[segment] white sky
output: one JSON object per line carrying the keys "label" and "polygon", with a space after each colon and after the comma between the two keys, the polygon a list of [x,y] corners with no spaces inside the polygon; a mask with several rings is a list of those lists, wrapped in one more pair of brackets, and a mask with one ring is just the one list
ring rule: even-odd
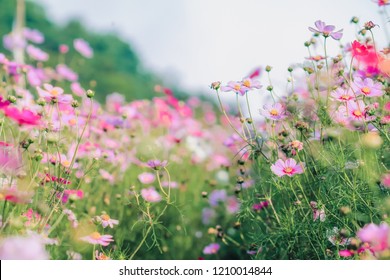
{"label": "white sky", "polygon": [[[343,43],[352,41],[356,30],[350,22],[352,16],[360,17],[360,24],[370,20],[380,25],[380,29],[374,29],[377,41],[384,43],[384,23],[378,13],[378,6],[370,0],[282,0],[276,1],[262,0],[104,0],[34,0],[45,5],[50,18],[62,24],[71,18],[79,18],[93,31],[114,30],[131,43],[146,67],[166,78],[170,83],[177,82],[183,89],[207,91],[210,83],[217,80],[225,82],[241,79],[257,66],[273,65],[272,75],[273,83],[279,83],[281,89],[285,88],[288,66],[294,63],[301,63],[308,54],[303,44],[312,35],[307,26],[314,26],[314,22],[319,19],[336,26],[336,30],[344,28]],[[329,39],[330,55],[337,54],[338,44]],[[267,82],[263,79],[265,87]]]}

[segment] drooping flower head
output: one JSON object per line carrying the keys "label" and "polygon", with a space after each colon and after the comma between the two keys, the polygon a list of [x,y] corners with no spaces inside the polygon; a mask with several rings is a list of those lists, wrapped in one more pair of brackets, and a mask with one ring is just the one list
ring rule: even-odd
{"label": "drooping flower head", "polygon": [[87,242],[91,244],[104,246],[108,246],[110,243],[114,241],[111,235],[102,235],[98,232],[94,232],[87,236],[85,236],[80,238],[80,240]]}

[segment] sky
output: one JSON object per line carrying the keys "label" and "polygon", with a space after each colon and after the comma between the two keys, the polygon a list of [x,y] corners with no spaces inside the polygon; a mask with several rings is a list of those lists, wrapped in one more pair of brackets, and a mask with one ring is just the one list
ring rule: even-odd
{"label": "sky", "polygon": [[[214,81],[221,81],[225,83],[231,80],[240,80],[258,66],[272,65],[273,69],[271,75],[273,84],[282,92],[286,87],[287,69],[291,64],[300,63],[309,55],[303,44],[310,39],[312,34],[308,29],[318,19],[336,26],[336,30],[344,29],[344,35],[341,41],[344,44],[353,40],[356,32],[355,26],[350,23],[352,17],[357,16],[362,24],[370,20],[379,25],[375,32],[376,39],[379,45],[384,46],[384,24],[377,5],[371,0],[282,0],[276,1],[260,0],[110,0],[34,0],[46,6],[49,17],[56,22],[62,24],[73,18],[79,19],[92,31],[114,31],[131,44],[140,57],[145,67],[165,78],[168,84],[176,84],[186,90],[208,92],[210,83]],[[338,52],[339,46],[337,42],[329,40],[329,54],[335,56]],[[253,102],[260,102],[259,95],[266,94],[264,89],[253,95]],[[264,88],[268,82],[263,78]],[[322,49],[318,49],[318,54],[323,54]]]}

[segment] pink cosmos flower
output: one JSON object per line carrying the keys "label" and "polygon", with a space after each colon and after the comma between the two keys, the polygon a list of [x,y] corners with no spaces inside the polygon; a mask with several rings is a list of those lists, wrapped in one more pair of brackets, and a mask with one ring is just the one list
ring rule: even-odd
{"label": "pink cosmos flower", "polygon": [[69,94],[63,94],[63,89],[59,87],[55,87],[49,84],[45,84],[43,85],[44,89],[37,87],[37,90],[40,96],[40,97],[44,98],[47,102],[55,101],[61,104],[70,104],[73,99],[71,95]]}
{"label": "pink cosmos flower", "polygon": [[351,250],[345,249],[347,250],[341,250],[339,251],[339,255],[342,257],[347,257],[345,258],[351,257],[355,255],[355,252]]}
{"label": "pink cosmos flower", "polygon": [[74,82],[71,84],[71,88],[72,92],[78,96],[84,96],[86,92],[84,88],[81,87],[80,83],[76,82]]}
{"label": "pink cosmos flower", "polygon": [[160,170],[162,168],[166,167],[168,163],[166,160],[162,161],[158,160],[150,160],[147,162],[147,166],[155,170]]}
{"label": "pink cosmos flower", "polygon": [[102,177],[103,179],[107,180],[110,184],[114,184],[115,182],[115,177],[107,171],[103,169],[99,169],[99,173]]}
{"label": "pink cosmos flower", "polygon": [[294,152],[295,151],[301,151],[303,148],[303,143],[298,140],[294,140],[292,141],[288,144]]}
{"label": "pink cosmos flower", "polygon": [[59,47],[59,51],[61,54],[65,54],[69,51],[69,47],[67,45],[63,44],[62,43]]}
{"label": "pink cosmos flower", "polygon": [[154,182],[156,177],[155,176],[153,173],[145,172],[138,175],[138,180],[143,184],[150,184]]}
{"label": "pink cosmos flower", "polygon": [[45,245],[42,238],[37,235],[23,237],[21,236],[14,236],[3,239],[0,244],[0,259],[3,260],[49,260],[49,254],[45,249]]}
{"label": "pink cosmos flower", "polygon": [[363,94],[364,96],[373,97],[381,96],[383,95],[382,84],[378,82],[376,82],[369,78],[365,78],[364,80],[358,77],[359,78],[355,78],[354,82],[354,86],[355,90],[358,94]]}
{"label": "pink cosmos flower", "polygon": [[101,214],[103,215],[97,217],[97,221],[100,222],[104,229],[105,228],[108,226],[111,228],[115,227],[113,226],[119,224],[119,221],[114,219],[111,219],[109,215],[105,214]]}
{"label": "pink cosmos flower", "polygon": [[112,242],[114,241],[111,235],[101,235],[101,234],[97,232],[94,232],[87,236],[85,236],[80,238],[80,240],[87,242],[91,244],[98,244],[102,246],[107,246]]}
{"label": "pink cosmos flower", "polygon": [[371,0],[376,3],[377,3],[379,7],[383,6],[390,5],[390,1],[388,0]]}
{"label": "pink cosmos flower", "polygon": [[360,229],[357,235],[362,242],[366,242],[370,244],[370,250],[371,248],[374,252],[378,251],[382,251],[388,249],[390,246],[390,228],[388,224],[384,223],[377,225],[376,225],[372,223],[367,225],[364,228]]}
{"label": "pink cosmos flower", "polygon": [[367,46],[364,45],[355,40],[351,45],[351,48],[352,56],[358,58],[363,56],[367,56],[369,54]]}
{"label": "pink cosmos flower", "polygon": [[356,99],[355,98],[355,95],[351,89],[337,88],[336,90],[331,92],[331,96],[336,100],[341,102],[345,102]]}
{"label": "pink cosmos flower", "polygon": [[4,112],[5,115],[10,118],[14,120],[20,125],[38,125],[40,122],[41,118],[42,117],[38,115],[27,109],[24,109],[21,111],[14,107],[5,107],[7,108],[3,108]]}
{"label": "pink cosmos flower", "polygon": [[233,214],[238,212],[240,208],[240,203],[235,196],[229,196],[226,201],[226,206],[227,212]]}
{"label": "pink cosmos flower", "polygon": [[297,164],[295,160],[290,158],[285,161],[281,160],[283,159],[278,159],[275,164],[274,163],[271,167],[272,172],[277,175],[277,176],[282,177],[286,175],[290,177],[291,177],[296,174],[301,174],[305,171],[303,169],[304,163],[301,163]]}
{"label": "pink cosmos flower", "polygon": [[382,177],[381,182],[383,186],[390,189],[390,173],[386,173],[388,174],[384,174]]}
{"label": "pink cosmos flower", "polygon": [[252,78],[246,77],[248,78],[245,78],[241,81],[242,85],[249,89],[249,90],[252,89],[260,89],[262,86],[258,80],[253,80]]}
{"label": "pink cosmos flower", "polygon": [[87,58],[92,58],[93,56],[93,51],[89,44],[89,43],[84,40],[80,38],[76,39],[75,39],[73,43],[75,49],[82,55]]}
{"label": "pink cosmos flower", "polygon": [[34,43],[39,44],[43,43],[44,41],[44,35],[39,31],[35,29],[26,28],[26,26],[23,31],[24,38]]}
{"label": "pink cosmos flower", "polygon": [[212,243],[208,245],[203,249],[203,254],[209,255],[213,254],[217,254],[220,248],[220,245],[217,243]]}
{"label": "pink cosmos flower", "polygon": [[57,197],[61,199],[63,204],[67,203],[69,200],[73,201],[82,199],[84,196],[84,194],[82,190],[72,190],[68,189],[64,191],[62,195],[62,199],[61,197],[61,194],[58,194]]}
{"label": "pink cosmos flower", "polygon": [[366,107],[363,101],[361,100],[357,100],[359,101],[348,101],[346,107],[348,111],[347,112],[347,116],[356,121],[364,121],[366,117]]}
{"label": "pink cosmos flower", "polygon": [[253,210],[256,211],[260,211],[265,208],[269,206],[270,202],[266,200],[264,201],[263,201],[259,203],[254,204],[252,207]]}
{"label": "pink cosmos flower", "polygon": [[45,52],[38,48],[33,46],[34,45],[28,45],[26,49],[27,54],[33,59],[39,61],[46,61],[49,59],[49,55]]}
{"label": "pink cosmos flower", "polygon": [[63,213],[67,215],[69,221],[70,221],[73,228],[77,228],[78,226],[78,221],[76,216],[72,210],[68,209],[64,209],[63,212]]}
{"label": "pink cosmos flower", "polygon": [[150,187],[141,190],[141,195],[146,201],[151,202],[158,202],[162,199],[160,194],[156,191],[154,187]]}
{"label": "pink cosmos flower", "polygon": [[342,32],[343,30],[342,29],[336,32],[332,31],[335,29],[335,26],[331,25],[326,25],[324,21],[323,23],[321,20],[319,20],[315,22],[316,29],[309,27],[309,30],[315,33],[317,33],[321,34],[326,38],[330,36],[334,39],[337,40],[341,39],[342,35],[343,36]]}
{"label": "pink cosmos flower", "polygon": [[67,66],[63,64],[60,64],[56,66],[56,70],[59,76],[63,77],[62,78],[67,80],[71,82],[74,82],[78,80],[78,74],[76,73],[71,69]]}
{"label": "pink cosmos flower", "polygon": [[260,113],[268,119],[275,120],[281,120],[287,117],[285,108],[282,104],[278,103],[276,103],[272,105],[264,105],[262,110],[260,110]]}
{"label": "pink cosmos flower", "polygon": [[245,93],[250,89],[248,88],[241,83],[243,82],[237,82],[231,81],[225,86],[221,86],[221,91],[225,92],[229,92],[232,91],[236,93],[241,95],[241,96],[245,95]]}

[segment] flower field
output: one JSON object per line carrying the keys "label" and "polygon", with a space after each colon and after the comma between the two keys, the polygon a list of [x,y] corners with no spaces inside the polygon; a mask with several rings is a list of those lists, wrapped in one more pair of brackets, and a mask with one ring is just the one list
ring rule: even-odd
{"label": "flower field", "polygon": [[[308,24],[307,58],[297,57],[297,61],[305,60],[286,69],[287,85],[282,93],[272,83],[272,66],[266,66],[234,81],[211,81],[208,101],[193,95],[181,100],[170,88],[156,83],[152,99],[127,100],[123,94],[111,93],[98,100],[93,87],[80,84],[78,69],[68,65],[70,48],[78,53],[76,58],[86,63],[94,56],[93,46],[76,34],[73,43],[55,46],[57,54],[55,62],[45,50],[45,35],[38,30],[16,25],[13,31],[2,36],[6,52],[0,54],[0,259],[91,259],[95,260],[216,259],[390,259],[390,48],[377,43],[375,34],[387,30],[372,22],[361,22],[355,16],[347,28],[356,28],[356,40],[343,42],[343,30],[320,20]],[[264,95],[264,101],[255,111],[247,98],[254,94]],[[374,1],[379,8],[386,11],[390,1]],[[338,53],[330,53],[327,44],[340,44]],[[237,98],[232,104],[224,99],[229,95]]]}

